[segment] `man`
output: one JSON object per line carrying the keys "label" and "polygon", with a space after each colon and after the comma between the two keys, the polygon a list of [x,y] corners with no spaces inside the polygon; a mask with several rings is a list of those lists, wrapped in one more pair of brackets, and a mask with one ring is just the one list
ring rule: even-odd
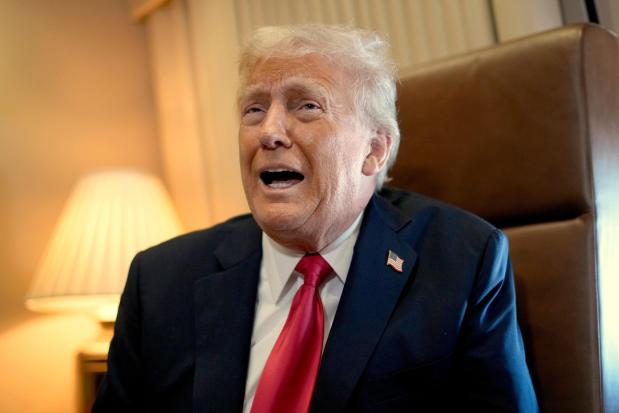
{"label": "man", "polygon": [[393,66],[385,56],[386,45],[375,34],[323,25],[260,29],[253,37],[240,62],[239,139],[242,180],[251,212],[210,229],[182,236],[136,255],[123,294],[109,357],[109,369],[93,411],[222,412],[294,412],[501,411],[536,412],[537,408],[516,320],[514,286],[505,236],[489,224],[467,213],[417,195],[387,191],[398,207],[374,193],[382,187],[388,167],[394,162],[400,137],[396,120]]}

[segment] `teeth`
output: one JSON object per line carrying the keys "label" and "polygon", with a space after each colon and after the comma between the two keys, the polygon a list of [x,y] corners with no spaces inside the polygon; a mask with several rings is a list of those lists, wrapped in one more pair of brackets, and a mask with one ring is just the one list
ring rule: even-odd
{"label": "teeth", "polygon": [[289,187],[293,185],[294,184],[288,181],[275,181],[271,183],[268,186],[272,188],[277,188],[277,189],[281,188],[285,188]]}
{"label": "teeth", "polygon": [[283,169],[266,169],[265,172],[273,173],[282,172],[295,172],[295,171],[287,169],[285,169],[281,168]]}

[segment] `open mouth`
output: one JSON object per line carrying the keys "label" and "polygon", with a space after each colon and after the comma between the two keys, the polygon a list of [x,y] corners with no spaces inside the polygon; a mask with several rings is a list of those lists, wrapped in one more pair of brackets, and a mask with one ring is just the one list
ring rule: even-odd
{"label": "open mouth", "polygon": [[276,170],[266,170],[260,173],[260,178],[264,184],[272,188],[287,188],[295,185],[304,180],[304,176],[300,173],[295,171],[282,169]]}

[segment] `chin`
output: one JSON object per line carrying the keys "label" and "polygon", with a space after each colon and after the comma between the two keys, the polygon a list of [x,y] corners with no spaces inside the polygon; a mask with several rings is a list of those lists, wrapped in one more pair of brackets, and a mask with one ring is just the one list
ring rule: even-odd
{"label": "chin", "polygon": [[304,215],[293,206],[291,205],[283,205],[273,205],[263,206],[256,208],[252,208],[252,213],[261,228],[267,233],[291,231],[290,232],[297,230],[305,222]]}

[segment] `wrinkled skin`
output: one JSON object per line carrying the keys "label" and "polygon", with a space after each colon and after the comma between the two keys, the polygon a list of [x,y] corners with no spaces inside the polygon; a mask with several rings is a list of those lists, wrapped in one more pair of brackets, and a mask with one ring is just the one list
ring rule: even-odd
{"label": "wrinkled skin", "polygon": [[[334,64],[317,54],[309,54],[301,57],[287,58],[272,57],[258,62],[248,79],[239,101],[241,121],[239,132],[240,162],[244,189],[252,214],[264,232],[280,244],[299,251],[312,252],[321,250],[352,224],[367,204],[375,188],[375,175],[385,166],[392,140],[382,131],[370,127],[357,116],[350,93],[354,80],[350,72]],[[261,178],[263,171],[284,171],[294,172],[270,182]]]}

